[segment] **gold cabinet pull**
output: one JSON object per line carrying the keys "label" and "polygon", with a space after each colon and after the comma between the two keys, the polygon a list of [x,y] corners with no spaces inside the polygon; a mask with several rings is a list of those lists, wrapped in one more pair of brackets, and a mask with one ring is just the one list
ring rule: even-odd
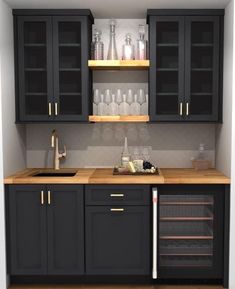
{"label": "gold cabinet pull", "polygon": [[114,193],[109,195],[111,196],[109,197],[124,197],[124,194],[119,193],[121,194],[118,193]]}
{"label": "gold cabinet pull", "polygon": [[110,211],[113,212],[123,212],[124,210],[124,208],[111,208]]}
{"label": "gold cabinet pull", "polygon": [[48,113],[50,117],[52,114],[52,105],[50,101],[48,104]]}
{"label": "gold cabinet pull", "polygon": [[48,194],[48,205],[52,204],[51,203],[51,191],[49,189]]}
{"label": "gold cabinet pull", "polygon": [[181,117],[183,114],[183,104],[184,103],[180,102],[180,112],[179,113]]}
{"label": "gold cabinet pull", "polygon": [[42,189],[41,194],[41,205],[44,205],[44,191]]}
{"label": "gold cabinet pull", "polygon": [[189,114],[189,103],[187,101],[186,106],[186,116],[190,115]]}
{"label": "gold cabinet pull", "polygon": [[56,101],[55,106],[55,116],[59,115],[58,114],[58,103]]}

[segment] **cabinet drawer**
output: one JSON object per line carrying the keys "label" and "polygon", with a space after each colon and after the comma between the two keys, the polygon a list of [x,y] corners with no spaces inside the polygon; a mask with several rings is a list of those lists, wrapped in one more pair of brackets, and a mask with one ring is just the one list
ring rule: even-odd
{"label": "cabinet drawer", "polygon": [[150,185],[87,185],[85,192],[85,197],[86,205],[142,205],[150,205]]}

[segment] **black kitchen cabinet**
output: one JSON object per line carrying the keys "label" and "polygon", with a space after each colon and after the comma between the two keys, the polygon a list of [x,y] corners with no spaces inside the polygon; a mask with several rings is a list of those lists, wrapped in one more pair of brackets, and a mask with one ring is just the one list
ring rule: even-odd
{"label": "black kitchen cabinet", "polygon": [[226,273],[224,270],[224,256],[223,252],[225,243],[224,226],[225,190],[224,186],[218,185],[167,185],[158,187],[158,278],[165,279],[204,279],[223,279]]}
{"label": "black kitchen cabinet", "polygon": [[175,122],[217,122],[222,121],[222,74],[223,64],[222,60],[223,56],[223,20],[224,10],[148,10],[149,37],[150,49],[150,66],[149,80],[150,102],[150,121]]}
{"label": "black kitchen cabinet", "polygon": [[10,258],[7,259],[11,265],[7,264],[11,274],[26,275],[42,275],[47,273],[47,249],[46,210],[46,206],[41,203],[41,193],[44,189],[44,185],[13,185],[9,187],[8,197],[9,215],[9,243],[8,258],[10,252]]}
{"label": "black kitchen cabinet", "polygon": [[10,256],[9,261],[9,273],[13,275],[78,275],[84,273],[84,215],[83,192],[83,187],[79,185],[52,185],[48,186],[40,185],[11,185],[9,188],[9,204],[8,221],[10,230],[9,235],[10,244],[9,249]]}
{"label": "black kitchen cabinet", "polygon": [[[135,191],[136,186],[126,185],[96,185],[88,186],[85,211],[86,225],[86,275],[150,275],[150,208],[143,199],[143,204],[135,205],[136,202],[140,202],[142,198],[142,191],[149,197],[150,193],[149,186],[141,186]],[[105,192],[98,197],[96,205],[92,194],[96,191],[99,196],[98,191]],[[101,205],[104,201],[106,205]],[[130,203],[133,199],[133,204]]]}
{"label": "black kitchen cabinet", "polygon": [[90,75],[87,64],[89,57],[91,37],[91,26],[93,22],[92,16],[89,10],[14,10],[15,48],[16,92],[16,122],[71,122],[88,121],[88,117],[91,105],[89,99],[91,85],[90,84]]}

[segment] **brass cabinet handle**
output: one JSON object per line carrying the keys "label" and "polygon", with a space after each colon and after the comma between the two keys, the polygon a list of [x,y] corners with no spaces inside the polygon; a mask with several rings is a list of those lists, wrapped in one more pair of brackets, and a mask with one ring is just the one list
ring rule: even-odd
{"label": "brass cabinet handle", "polygon": [[184,103],[180,102],[180,110],[179,113],[181,117],[183,114],[183,104]]}
{"label": "brass cabinet handle", "polygon": [[55,106],[55,116],[59,115],[58,114],[58,103],[56,101]]}
{"label": "brass cabinet handle", "polygon": [[51,191],[49,189],[48,194],[48,205],[52,204],[51,203]]}
{"label": "brass cabinet handle", "polygon": [[110,211],[113,212],[123,212],[124,210],[124,208],[111,208]]}
{"label": "brass cabinet handle", "polygon": [[109,195],[111,196],[109,197],[124,197],[124,194],[114,193]]}
{"label": "brass cabinet handle", "polygon": [[52,114],[52,105],[50,101],[48,104],[48,113],[50,117]]}
{"label": "brass cabinet handle", "polygon": [[44,191],[42,189],[41,194],[41,205],[44,205]]}
{"label": "brass cabinet handle", "polygon": [[187,101],[186,106],[186,116],[190,115],[189,114],[189,103]]}

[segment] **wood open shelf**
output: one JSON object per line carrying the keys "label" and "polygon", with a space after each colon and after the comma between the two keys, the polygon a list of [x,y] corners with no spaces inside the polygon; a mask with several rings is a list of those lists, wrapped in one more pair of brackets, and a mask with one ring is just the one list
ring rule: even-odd
{"label": "wood open shelf", "polygon": [[149,116],[147,115],[130,115],[122,116],[116,115],[118,116],[106,116],[90,115],[89,117],[89,121],[92,122],[149,122]]}
{"label": "wood open shelf", "polygon": [[148,69],[150,65],[150,61],[148,60],[89,60],[88,63],[88,65],[91,69],[96,70],[108,70],[112,69],[119,70],[144,70]]}

